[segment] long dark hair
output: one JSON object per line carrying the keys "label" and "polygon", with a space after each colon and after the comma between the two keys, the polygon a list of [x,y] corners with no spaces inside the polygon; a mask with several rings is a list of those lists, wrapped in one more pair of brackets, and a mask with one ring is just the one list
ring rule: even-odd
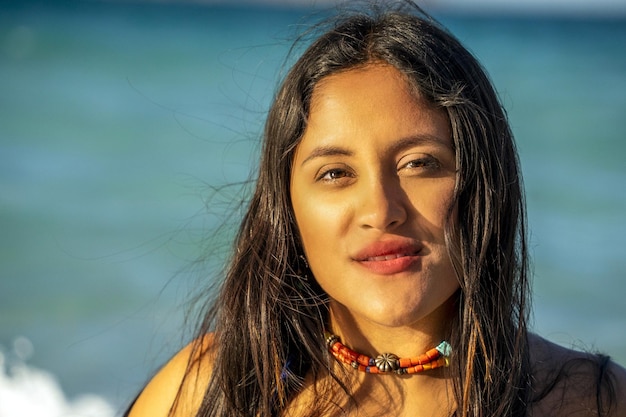
{"label": "long dark hair", "polygon": [[456,188],[446,232],[450,255],[460,283],[458,317],[450,340],[455,349],[450,370],[454,377],[458,414],[465,416],[525,416],[530,384],[527,333],[527,257],[523,192],[516,150],[505,112],[483,68],[458,40],[408,1],[397,6],[375,7],[369,12],[351,13],[336,19],[333,26],[311,44],[285,77],[267,117],[261,161],[256,186],[235,241],[233,256],[220,292],[200,327],[200,334],[215,330],[215,357],[213,374],[198,416],[267,416],[280,414],[299,387],[306,373],[314,378],[328,373],[329,359],[322,336],[327,315],[326,297],[301,261],[302,250],[290,200],[290,178],[293,155],[306,126],[312,92],[318,81],[331,74],[375,62],[384,62],[398,69],[420,93],[436,106],[446,111],[450,121],[457,166]]}

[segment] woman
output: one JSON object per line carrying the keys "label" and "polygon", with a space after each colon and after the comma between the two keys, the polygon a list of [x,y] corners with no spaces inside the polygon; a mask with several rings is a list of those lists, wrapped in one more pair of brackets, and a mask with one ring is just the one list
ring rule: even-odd
{"label": "woman", "polygon": [[130,416],[314,416],[327,415],[464,416],[625,415],[626,372],[603,356],[579,353],[558,347],[528,332],[528,276],[523,193],[514,141],[504,111],[480,64],[457,40],[414,7],[394,7],[341,18],[306,50],[285,78],[268,115],[257,186],[236,239],[233,258],[218,297],[207,312],[196,341],[173,358],[146,387],[129,412]]}

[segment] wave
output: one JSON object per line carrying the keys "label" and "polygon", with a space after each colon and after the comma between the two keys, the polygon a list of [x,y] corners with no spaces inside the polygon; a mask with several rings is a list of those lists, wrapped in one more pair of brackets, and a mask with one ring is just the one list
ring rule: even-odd
{"label": "wave", "polygon": [[33,351],[32,344],[26,338],[17,338],[13,344],[13,352],[7,353],[0,350],[0,417],[115,417],[114,407],[104,398],[95,394],[84,394],[68,400],[57,379],[52,373],[28,365],[26,361]]}

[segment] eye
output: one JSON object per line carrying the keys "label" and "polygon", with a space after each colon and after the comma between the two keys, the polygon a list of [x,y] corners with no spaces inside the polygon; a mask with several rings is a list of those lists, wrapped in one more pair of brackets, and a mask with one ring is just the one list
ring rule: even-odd
{"label": "eye", "polygon": [[353,178],[354,176],[350,170],[346,168],[342,167],[331,167],[333,168],[324,169],[320,171],[315,180],[322,182],[335,183],[342,183],[349,180]]}
{"label": "eye", "polygon": [[425,154],[411,154],[413,155],[408,155],[400,160],[398,166],[398,171],[415,171],[420,172],[425,170],[427,171],[439,169],[441,165],[437,159],[431,155]]}
{"label": "eye", "polygon": [[438,166],[437,161],[433,158],[422,158],[420,159],[414,160],[407,163],[405,167],[408,168],[421,168],[436,167]]}
{"label": "eye", "polygon": [[318,178],[318,180],[322,180],[329,181],[337,180],[341,178],[343,178],[347,176],[347,172],[345,170],[341,169],[332,169],[330,170],[324,171]]}

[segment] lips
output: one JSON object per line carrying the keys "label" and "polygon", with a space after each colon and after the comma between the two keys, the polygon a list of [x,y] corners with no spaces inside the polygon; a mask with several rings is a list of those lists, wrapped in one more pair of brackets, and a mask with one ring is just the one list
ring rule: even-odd
{"label": "lips", "polygon": [[392,254],[388,255],[378,256],[373,257],[369,257],[364,261],[384,261],[391,260],[406,256],[410,256],[407,254]]}
{"label": "lips", "polygon": [[421,258],[420,254],[422,247],[419,243],[408,239],[401,240],[381,241],[370,244],[361,250],[354,256],[354,260],[360,265],[370,271],[380,275],[391,275],[407,271],[416,267]]}

